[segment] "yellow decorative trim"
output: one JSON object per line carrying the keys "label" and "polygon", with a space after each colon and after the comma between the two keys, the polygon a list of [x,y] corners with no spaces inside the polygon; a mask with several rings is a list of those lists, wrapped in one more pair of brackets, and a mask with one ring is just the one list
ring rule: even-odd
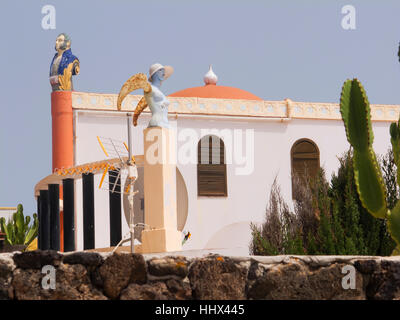
{"label": "yellow decorative trim", "polygon": [[97,139],[103,151],[107,157],[109,156],[101,140],[99,136],[97,136]]}
{"label": "yellow decorative trim", "polygon": [[107,162],[106,167],[104,170],[99,186],[99,190],[100,189],[107,173],[108,171],[109,165]]}
{"label": "yellow decorative trim", "polygon": [[[170,102],[169,109],[169,114],[205,115],[265,118],[317,119],[322,120],[341,120],[340,108],[339,104],[333,103],[301,102],[296,102],[289,99],[278,101],[272,101],[225,99],[192,98],[178,97],[167,97]],[[73,108],[80,110],[117,111],[116,101],[117,99],[117,94],[102,94],[78,92],[72,92],[72,99]],[[375,105],[371,104],[371,117],[373,121],[396,121],[399,117],[400,105]],[[139,101],[144,97],[141,95],[127,95],[121,106],[121,112],[130,112],[134,111]],[[107,105],[104,101],[108,101]],[[146,110],[142,112],[150,112]]]}
{"label": "yellow decorative trim", "polygon": [[[73,167],[55,169],[54,173],[44,178],[36,184],[35,189],[35,196],[39,196],[39,190],[47,189],[49,184],[62,183],[62,180],[66,178],[81,178],[81,174],[90,172],[94,174],[102,173],[107,165],[109,166],[109,170],[116,170],[118,165],[121,161],[126,162],[128,159],[128,157],[122,157],[121,159],[117,158],[88,163]],[[142,167],[144,163],[144,159],[143,155],[137,155],[134,157],[132,157],[138,167]],[[14,207],[13,210],[17,210]]]}
{"label": "yellow decorative trim", "polygon": [[124,141],[123,143],[127,151],[129,152],[129,149],[126,143]]}

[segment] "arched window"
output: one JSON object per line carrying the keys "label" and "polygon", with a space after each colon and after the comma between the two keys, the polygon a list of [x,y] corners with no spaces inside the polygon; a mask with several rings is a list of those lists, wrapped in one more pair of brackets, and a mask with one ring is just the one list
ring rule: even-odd
{"label": "arched window", "polygon": [[312,141],[308,139],[300,139],[293,144],[291,151],[291,158],[292,180],[292,197],[294,197],[294,184],[296,176],[300,178],[304,178],[306,174],[312,177],[316,175],[320,167],[319,152],[317,145]]}
{"label": "arched window", "polygon": [[198,196],[227,196],[227,182],[225,158],[225,149],[223,140],[214,135],[208,135],[199,140],[198,147],[197,181],[198,183]]}

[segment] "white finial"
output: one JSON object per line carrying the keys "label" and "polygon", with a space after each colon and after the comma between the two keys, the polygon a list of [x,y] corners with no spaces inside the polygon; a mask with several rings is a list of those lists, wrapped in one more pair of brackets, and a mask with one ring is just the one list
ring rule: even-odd
{"label": "white finial", "polygon": [[204,78],[205,85],[216,85],[218,78],[215,73],[214,73],[212,69],[212,65],[210,65],[209,70],[205,75]]}

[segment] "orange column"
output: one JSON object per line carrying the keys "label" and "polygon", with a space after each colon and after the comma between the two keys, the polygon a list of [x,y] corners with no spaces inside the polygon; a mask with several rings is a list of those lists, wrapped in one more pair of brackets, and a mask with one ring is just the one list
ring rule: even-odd
{"label": "orange column", "polygon": [[[52,132],[52,167],[53,171],[58,168],[68,167],[73,166],[73,122],[72,99],[72,91],[56,91],[51,93]],[[60,213],[60,250],[64,252],[63,223],[63,210]],[[62,188],[62,184],[60,187],[60,199],[63,199]]]}
{"label": "orange column", "polygon": [[68,167],[73,166],[73,123],[72,100],[72,96],[71,91],[56,91],[51,93],[52,117],[52,157],[53,171],[57,168]]}

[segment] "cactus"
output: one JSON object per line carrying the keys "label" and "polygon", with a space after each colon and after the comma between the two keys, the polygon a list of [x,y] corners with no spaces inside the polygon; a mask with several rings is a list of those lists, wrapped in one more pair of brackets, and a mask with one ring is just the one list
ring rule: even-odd
{"label": "cactus", "polygon": [[31,220],[30,216],[24,217],[23,211],[23,207],[20,203],[17,208],[17,212],[15,212],[10,220],[6,224],[5,218],[0,218],[0,223],[1,231],[6,234],[6,241],[11,245],[25,245],[27,246],[34,240],[38,233],[38,229],[39,225],[38,221],[37,214],[33,214],[33,225],[29,226]]}
{"label": "cactus", "polygon": [[399,42],[398,55],[399,61],[400,63],[400,44]]}
{"label": "cactus", "polygon": [[[353,156],[354,174],[358,193],[362,204],[374,218],[387,219],[388,229],[397,246],[392,255],[396,255],[400,254],[400,201],[396,203],[395,207],[391,210],[387,209],[386,196],[386,189],[383,180],[381,171],[372,146],[374,138],[372,128],[370,112],[370,107],[366,93],[362,85],[357,78],[352,80],[346,80],[342,88],[340,103],[340,109],[343,121],[345,126],[347,139],[353,148],[354,155]],[[395,163],[398,169],[397,182],[400,183],[400,119],[398,123],[392,123],[390,127],[391,142],[394,155]]]}

